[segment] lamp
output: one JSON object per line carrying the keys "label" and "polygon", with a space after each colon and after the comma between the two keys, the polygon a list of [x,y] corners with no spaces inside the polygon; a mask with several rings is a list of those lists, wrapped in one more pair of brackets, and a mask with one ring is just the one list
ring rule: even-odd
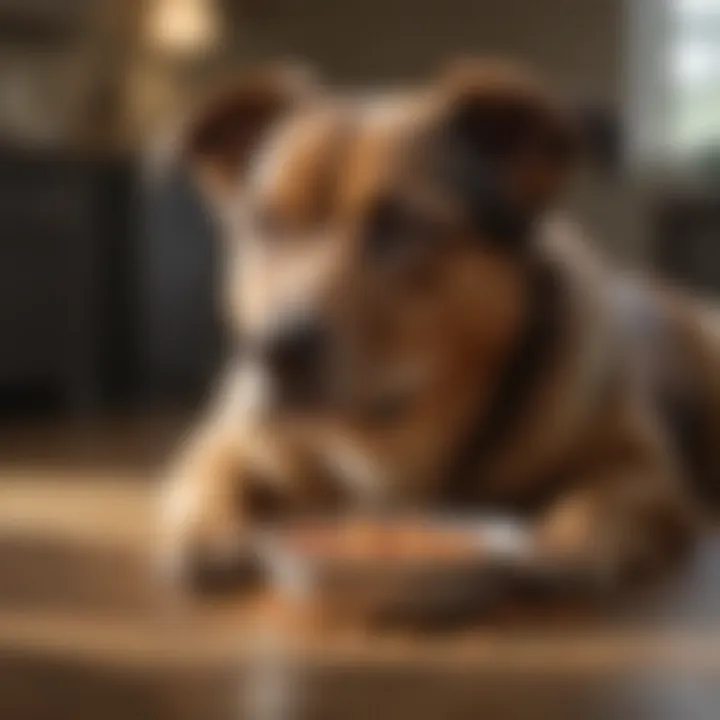
{"label": "lamp", "polygon": [[153,0],[147,16],[147,34],[150,45],[164,52],[183,55],[194,54],[205,51],[218,44],[220,37],[220,21],[214,0]]}

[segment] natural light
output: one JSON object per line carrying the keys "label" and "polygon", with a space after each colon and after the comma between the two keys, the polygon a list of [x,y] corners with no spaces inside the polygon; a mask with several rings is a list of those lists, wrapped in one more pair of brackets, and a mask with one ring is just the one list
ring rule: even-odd
{"label": "natural light", "polygon": [[672,72],[672,87],[670,93],[671,125],[674,144],[684,150],[697,151],[720,143],[720,0],[675,0],[672,6],[670,56]]}

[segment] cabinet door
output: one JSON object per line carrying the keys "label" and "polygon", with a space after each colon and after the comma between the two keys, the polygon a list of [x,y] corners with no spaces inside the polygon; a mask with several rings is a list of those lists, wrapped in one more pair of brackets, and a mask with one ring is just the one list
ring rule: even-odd
{"label": "cabinet door", "polygon": [[0,389],[20,385],[59,385],[88,372],[92,338],[92,280],[93,270],[89,215],[89,197],[84,184],[78,174],[44,166],[4,168],[0,175],[0,345]]}
{"label": "cabinet door", "polygon": [[657,224],[655,248],[655,263],[660,272],[683,285],[710,295],[720,295],[720,198],[704,196],[672,199],[661,205],[656,215]]}

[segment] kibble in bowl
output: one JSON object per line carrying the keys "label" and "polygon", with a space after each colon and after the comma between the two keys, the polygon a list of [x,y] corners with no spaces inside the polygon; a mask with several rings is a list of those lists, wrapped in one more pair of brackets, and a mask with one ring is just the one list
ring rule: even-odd
{"label": "kibble in bowl", "polygon": [[264,537],[261,553],[269,571],[270,579],[281,594],[295,602],[308,603],[325,612],[357,615],[373,618],[391,615],[406,616],[460,612],[483,602],[499,585],[503,576],[526,552],[525,532],[514,524],[494,519],[466,521],[426,518],[358,519],[308,522],[276,530]]}

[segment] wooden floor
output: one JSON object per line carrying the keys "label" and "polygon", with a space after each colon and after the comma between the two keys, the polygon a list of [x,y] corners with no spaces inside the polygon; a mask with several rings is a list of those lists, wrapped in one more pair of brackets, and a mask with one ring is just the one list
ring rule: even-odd
{"label": "wooden floor", "polygon": [[578,617],[480,625],[460,631],[431,635],[300,628],[265,597],[230,598],[212,603],[190,600],[160,582],[152,564],[156,483],[159,464],[181,431],[182,423],[154,419],[75,426],[4,428],[0,442],[0,718],[11,720],[54,718],[218,720],[222,718],[440,718],[519,718],[653,720],[715,720],[720,717],[720,541],[711,532],[682,576],[594,619]]}

